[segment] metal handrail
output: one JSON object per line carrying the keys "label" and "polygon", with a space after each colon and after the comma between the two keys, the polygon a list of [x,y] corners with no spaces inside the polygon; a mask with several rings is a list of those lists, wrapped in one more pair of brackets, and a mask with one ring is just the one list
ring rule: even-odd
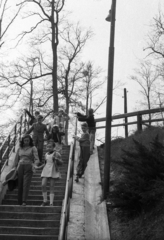
{"label": "metal handrail", "polygon": [[[59,240],[66,240],[67,238],[67,225],[69,220],[70,208],[70,200],[72,197],[73,182],[74,166],[74,158],[75,152],[76,140],[75,138],[73,142],[71,142],[70,149],[68,167],[67,176],[66,181],[65,194],[63,202],[61,217],[59,234],[58,239]],[[76,117],[75,136],[77,132],[77,119]]]}
{"label": "metal handrail", "polygon": [[70,148],[69,160],[68,167],[66,183],[65,194],[63,202],[62,212],[61,215],[61,219],[60,230],[58,240],[64,240],[66,235],[66,231],[67,223],[69,220],[69,211],[70,199],[72,188],[73,180],[72,182],[73,176],[73,168],[72,170],[73,165],[72,162],[74,161],[73,156],[74,142],[72,142]]}
{"label": "metal handrail", "polygon": [[[15,151],[15,147],[17,143],[19,140],[19,134],[21,137],[21,132],[24,127],[24,131],[25,130],[27,121],[26,117],[26,113],[23,113],[19,118],[15,124],[14,125],[10,132],[5,139],[2,144],[0,148],[0,177],[6,165],[8,165],[8,161],[11,154]],[[7,153],[7,158],[5,162],[4,161],[3,166],[1,166],[4,159],[6,155]],[[10,148],[11,146],[11,150]]]}

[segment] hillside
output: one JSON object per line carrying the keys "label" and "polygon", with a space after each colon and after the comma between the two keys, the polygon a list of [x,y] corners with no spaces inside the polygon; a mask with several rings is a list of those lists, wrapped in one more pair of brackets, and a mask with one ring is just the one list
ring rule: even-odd
{"label": "hillside", "polygon": [[[152,127],[146,129],[140,133],[136,133],[125,139],[123,138],[119,138],[112,141],[111,151],[112,155],[110,178],[110,196],[108,196],[108,200],[113,204],[108,207],[108,214],[112,240],[120,240],[124,239],[129,240],[164,240],[164,210],[163,206],[164,196],[164,149],[163,145],[164,131],[161,127]],[[103,182],[104,149],[100,147],[98,148],[102,182]]]}

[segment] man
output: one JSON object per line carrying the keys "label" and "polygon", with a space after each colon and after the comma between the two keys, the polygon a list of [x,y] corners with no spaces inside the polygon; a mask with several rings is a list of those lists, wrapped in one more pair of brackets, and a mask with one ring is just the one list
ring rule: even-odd
{"label": "man", "polygon": [[30,119],[29,124],[30,125],[31,125],[36,122],[37,122],[37,119],[40,114],[40,112],[39,111],[35,111],[35,115],[33,116],[26,108],[25,110],[24,108],[25,114],[26,112]]}
{"label": "man", "polygon": [[91,107],[88,111],[88,115],[84,115],[78,112],[77,115],[78,121],[85,122],[87,122],[89,130],[90,138],[90,154],[93,154],[94,145],[95,141],[96,123],[94,117],[93,110]]}
{"label": "man", "polygon": [[43,150],[44,139],[44,135],[45,131],[48,139],[49,136],[49,133],[45,124],[42,123],[43,117],[44,116],[39,115],[37,119],[37,122],[33,124],[31,128],[26,132],[26,134],[30,134],[33,130],[33,142],[35,146],[36,146],[38,150],[38,154],[39,156],[40,162],[42,162]]}

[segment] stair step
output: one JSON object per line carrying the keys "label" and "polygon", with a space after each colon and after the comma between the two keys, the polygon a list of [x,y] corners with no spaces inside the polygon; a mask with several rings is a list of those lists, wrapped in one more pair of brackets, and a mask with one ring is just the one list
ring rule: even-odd
{"label": "stair step", "polygon": [[[28,198],[26,203],[27,205],[40,206],[42,204],[43,200],[43,199],[41,200],[29,199]],[[3,200],[2,203],[4,205],[18,205],[18,203],[17,199],[6,199],[8,200]],[[61,206],[62,204],[62,200],[54,200],[54,205],[57,206]]]}
{"label": "stair step", "polygon": [[38,220],[28,219],[14,219],[14,222],[13,219],[1,219],[0,217],[0,228],[3,227],[7,227],[5,226],[12,227],[23,227],[27,228],[25,227],[36,228],[53,228],[58,227],[59,223],[59,220],[54,220],[56,219],[50,220],[44,220],[36,219]]}
{"label": "stair step", "polygon": [[[30,190],[42,190],[41,185],[37,185],[39,186],[35,185],[37,186],[31,185],[30,188]],[[55,190],[58,190],[56,191],[61,190],[62,192],[62,189],[65,190],[65,185],[63,186],[64,185],[60,186],[55,186]],[[47,188],[48,190],[48,187]]]}
{"label": "stair step", "polygon": [[[42,190],[41,189],[39,190],[29,190],[29,195],[33,195],[42,196]],[[65,189],[57,188],[54,190],[54,192],[56,196],[60,195],[64,196]],[[7,191],[7,195],[5,196],[10,195],[18,195],[18,190],[16,189],[13,191]],[[47,192],[48,194],[49,196],[49,188]]]}
{"label": "stair step", "polygon": [[26,216],[26,219],[41,220],[60,220],[60,213],[48,213],[30,212],[31,213],[27,212],[10,212],[4,211],[6,212],[1,211],[3,212],[0,211],[0,217],[3,219],[24,219]]}
{"label": "stair step", "polygon": [[[67,169],[64,170],[66,171],[61,172],[63,171],[60,171],[61,175],[61,179],[64,179],[66,177],[67,173]],[[41,172],[39,173],[34,173],[36,174],[32,177],[37,177],[41,179]]]}
{"label": "stair step", "polygon": [[45,235],[47,236],[41,235],[28,235],[20,234],[22,235],[14,234],[0,234],[0,239],[3,240],[58,240],[58,235]]}
{"label": "stair step", "polygon": [[16,227],[8,226],[10,227],[5,226],[1,226],[0,229],[0,234],[6,234],[10,233],[15,234],[20,234],[37,235],[55,235],[59,233],[59,227],[48,228],[47,226],[47,228],[43,227],[44,228],[38,227],[39,228],[35,227],[37,228],[31,227]]}
{"label": "stair step", "polygon": [[[26,200],[36,200],[43,201],[43,196],[41,195],[28,195],[28,199]],[[5,196],[4,200],[17,200],[17,195],[16,194],[14,195],[9,195],[9,194]],[[64,194],[62,195],[56,195],[54,199],[57,200],[63,200],[64,196]],[[48,196],[49,198],[49,195]]]}
{"label": "stair step", "polygon": [[[32,179],[32,183],[33,181],[37,181],[41,182],[42,180],[43,179],[39,176],[33,176]],[[55,183],[62,182],[66,181],[66,174],[64,174],[63,177],[55,181],[57,182]],[[49,181],[48,182],[49,184]]]}
{"label": "stair step", "polygon": [[0,212],[20,212],[37,213],[61,213],[61,206],[56,206],[52,207],[46,206],[48,207],[34,206],[28,206],[28,205],[24,207],[25,206],[11,205],[0,205]]}
{"label": "stair step", "polygon": [[[55,184],[55,188],[57,186],[65,185],[66,179],[62,179],[64,180],[56,180]],[[37,186],[37,187],[41,185],[41,179],[37,181],[32,180],[30,187],[33,186]],[[47,186],[51,185],[50,184],[50,183],[48,180]]]}

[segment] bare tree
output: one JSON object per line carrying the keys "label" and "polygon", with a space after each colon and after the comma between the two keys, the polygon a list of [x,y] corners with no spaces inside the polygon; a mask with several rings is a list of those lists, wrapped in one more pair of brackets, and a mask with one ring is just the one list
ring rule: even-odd
{"label": "bare tree", "polygon": [[22,3],[19,4],[19,6],[13,14],[12,15],[10,10],[10,18],[9,16],[8,11],[11,6],[8,4],[11,4],[11,2],[7,0],[0,0],[0,49],[5,42],[5,39],[4,39],[9,29],[14,22],[23,7],[24,4]]}
{"label": "bare tree", "polygon": [[[105,77],[104,80],[100,80],[100,75],[102,71],[102,70],[100,67],[94,68],[94,66],[92,62],[88,62],[84,67],[84,69],[82,73],[84,76],[84,80],[83,80],[86,86],[86,92],[85,90],[86,96],[85,95],[86,103],[86,107],[85,105],[86,113],[87,114],[88,114],[88,110],[89,108],[93,108],[93,100],[95,93],[95,91],[99,89],[100,92],[101,87],[104,83],[106,81]],[[99,98],[98,105],[96,108],[97,111],[99,105],[100,107],[104,102],[106,98],[106,96],[104,97],[105,96],[101,97],[101,95]]]}
{"label": "bare tree", "polygon": [[153,57],[153,59],[160,60],[161,62],[161,58],[163,61],[164,55],[164,19],[164,14],[159,9],[158,15],[156,15],[153,19],[152,23],[150,27],[150,32],[148,33],[146,45],[148,45],[143,49],[148,51],[148,55],[146,56]]}
{"label": "bare tree", "polygon": [[[39,20],[27,31],[25,31],[19,35],[19,43],[27,34],[32,33],[37,29],[42,26],[42,32],[44,34],[39,35],[38,40],[37,42],[35,37],[36,42],[40,44],[45,42],[50,41],[51,45],[52,55],[52,75],[53,97],[53,107],[54,111],[58,111],[58,86],[57,75],[58,59],[58,55],[59,33],[59,15],[60,13],[63,9],[65,2],[65,0],[56,0],[58,1],[52,0],[42,0],[44,1],[36,0],[25,0],[24,3],[28,3],[32,7],[29,9],[34,9],[36,10],[31,10],[26,14],[26,18],[37,17]],[[47,22],[46,28],[43,27]]]}
{"label": "bare tree", "polygon": [[[141,104],[146,104],[146,108],[150,110],[152,108],[152,104],[154,100],[155,86],[155,85],[159,79],[159,72],[152,66],[151,62],[147,61],[143,62],[140,62],[138,68],[133,71],[135,71],[135,75],[131,76],[130,79],[134,81],[139,85],[141,89],[140,92],[143,96],[145,98],[145,102]],[[149,120],[151,120],[151,114],[149,114]],[[151,124],[151,122],[148,123]]]}

